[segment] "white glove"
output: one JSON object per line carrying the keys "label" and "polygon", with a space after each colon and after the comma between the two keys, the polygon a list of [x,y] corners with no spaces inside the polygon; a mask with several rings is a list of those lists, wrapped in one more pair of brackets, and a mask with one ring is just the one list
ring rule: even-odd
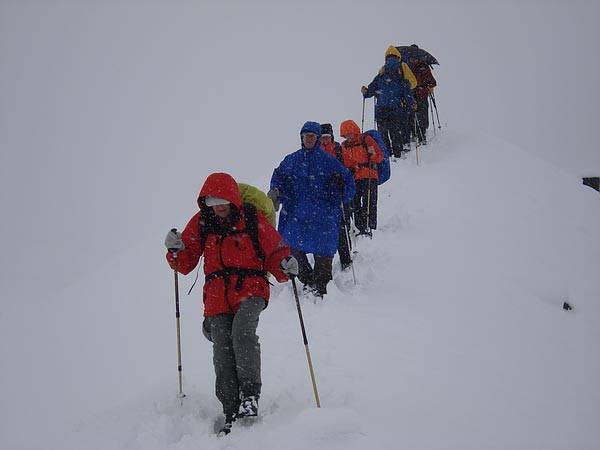
{"label": "white glove", "polygon": [[179,252],[185,248],[181,235],[174,227],[173,229],[169,231],[165,239],[165,245],[169,252]]}
{"label": "white glove", "polygon": [[296,276],[299,274],[299,268],[298,261],[292,256],[288,256],[281,261],[280,266],[282,272],[289,277]]}

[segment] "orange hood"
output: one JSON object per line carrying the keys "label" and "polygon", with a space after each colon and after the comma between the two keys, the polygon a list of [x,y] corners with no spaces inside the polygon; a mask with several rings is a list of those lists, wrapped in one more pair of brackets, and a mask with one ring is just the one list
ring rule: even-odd
{"label": "orange hood", "polygon": [[352,133],[354,134],[354,139],[353,137],[352,142],[359,141],[361,140],[361,131],[359,126],[352,120],[346,120],[341,123],[340,128],[340,136],[345,137],[347,134]]}

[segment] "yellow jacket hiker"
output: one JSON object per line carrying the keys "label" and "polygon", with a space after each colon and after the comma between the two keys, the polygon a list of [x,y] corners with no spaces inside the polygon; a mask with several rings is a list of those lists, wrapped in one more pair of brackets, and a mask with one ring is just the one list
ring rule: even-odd
{"label": "yellow jacket hiker", "polygon": [[[395,56],[401,61],[399,70],[398,70],[400,74],[406,78],[409,83],[411,91],[417,87],[417,79],[409,65],[403,60],[400,52],[394,45],[390,45],[386,51],[384,60],[391,56]],[[381,67],[378,73],[382,73],[386,67]]]}

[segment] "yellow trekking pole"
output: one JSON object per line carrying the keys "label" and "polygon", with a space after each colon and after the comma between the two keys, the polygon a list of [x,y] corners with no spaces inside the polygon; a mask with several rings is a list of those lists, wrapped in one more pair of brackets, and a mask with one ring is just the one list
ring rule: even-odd
{"label": "yellow trekking pole", "polygon": [[302,332],[305,349],[309,367],[310,374],[312,382],[316,403],[317,408],[320,408],[320,402],[313,369],[308,343],[301,310],[298,292],[294,277],[291,278],[298,314]]}

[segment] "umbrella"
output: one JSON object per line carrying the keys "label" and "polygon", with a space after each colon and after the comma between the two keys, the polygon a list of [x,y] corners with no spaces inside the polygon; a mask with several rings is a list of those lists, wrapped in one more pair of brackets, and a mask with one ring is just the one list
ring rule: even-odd
{"label": "umbrella", "polygon": [[414,44],[410,46],[397,46],[396,49],[404,56],[410,59],[412,58],[420,60],[430,65],[439,64],[439,63],[435,57],[425,50],[420,48]]}

